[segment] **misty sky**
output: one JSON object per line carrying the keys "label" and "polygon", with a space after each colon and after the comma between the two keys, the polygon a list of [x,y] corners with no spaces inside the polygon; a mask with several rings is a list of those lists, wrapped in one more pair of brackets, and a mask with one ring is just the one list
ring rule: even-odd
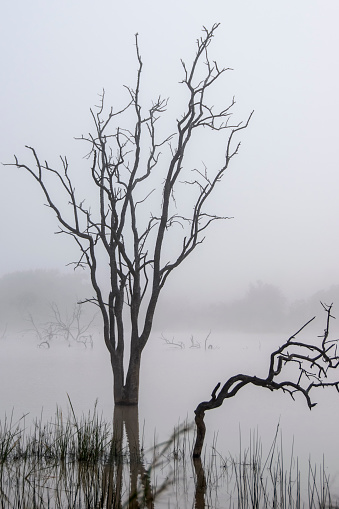
{"label": "misty sky", "polygon": [[[24,159],[24,144],[35,146],[43,160],[57,163],[59,155],[67,155],[75,172],[85,152],[73,138],[91,130],[90,108],[97,103],[98,94],[105,88],[108,100],[118,107],[126,96],[122,85],[134,85],[136,65],[134,35],[138,31],[144,67],[145,100],[160,95],[171,98],[167,110],[179,112],[184,90],[178,83],[183,78],[180,57],[189,62],[195,51],[195,42],[204,24],[210,28],[215,21],[221,23],[211,47],[211,55],[220,65],[233,68],[218,88],[216,102],[228,104],[234,94],[237,102],[234,113],[237,120],[246,118],[253,108],[255,114],[247,131],[241,134],[242,146],[214,199],[217,213],[234,217],[232,221],[220,222],[212,228],[205,242],[168,282],[168,294],[203,301],[228,300],[243,293],[251,282],[259,281],[280,286],[287,297],[297,298],[338,283],[339,237],[339,184],[338,161],[339,76],[338,65],[339,31],[339,4],[337,0],[241,0],[223,1],[177,0],[167,3],[157,0],[118,2],[111,0],[53,0],[5,1],[2,6],[1,27],[1,129],[0,162],[12,162],[14,153]],[[57,268],[66,271],[65,265],[76,258],[75,248],[67,240],[52,234],[58,229],[55,217],[44,205],[44,200],[32,179],[14,168],[2,166],[0,191],[1,221],[1,253],[0,276],[9,272],[39,268]]]}

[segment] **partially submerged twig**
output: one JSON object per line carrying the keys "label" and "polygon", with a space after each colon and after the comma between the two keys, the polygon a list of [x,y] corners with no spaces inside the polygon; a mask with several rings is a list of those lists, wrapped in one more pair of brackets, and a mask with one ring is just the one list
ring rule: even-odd
{"label": "partially submerged twig", "polygon": [[161,334],[161,338],[165,343],[165,344],[169,346],[178,348],[183,349],[186,347],[182,341],[179,342],[175,342],[173,337],[172,340],[168,340],[163,334]]}

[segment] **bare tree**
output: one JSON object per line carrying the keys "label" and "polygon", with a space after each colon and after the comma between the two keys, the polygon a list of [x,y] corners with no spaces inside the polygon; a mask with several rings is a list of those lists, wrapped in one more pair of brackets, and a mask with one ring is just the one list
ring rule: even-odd
{"label": "bare tree", "polygon": [[[331,314],[332,305],[322,305],[327,314],[326,326],[319,345],[319,340],[313,343],[296,340],[296,336],[313,321],[314,317],[306,323],[281,346],[271,354],[267,378],[262,378],[244,374],[240,374],[230,377],[220,390],[220,381],[213,390],[209,401],[201,402],[195,410],[196,438],[193,454],[193,458],[200,458],[204,441],[206,429],[204,421],[205,411],[220,407],[224,400],[235,396],[239,390],[249,384],[265,388],[271,391],[280,390],[288,394],[294,399],[296,394],[300,393],[306,400],[309,410],[317,404],[312,402],[310,394],[313,389],[333,387],[339,392],[339,375],[335,372],[336,378],[331,381],[330,372],[335,370],[339,364],[338,344],[339,339],[329,340],[330,319],[334,318]],[[296,368],[286,373],[286,365]]]}
{"label": "bare tree", "polygon": [[[189,67],[183,61],[183,84],[187,98],[186,106],[181,118],[177,120],[175,132],[161,137],[158,121],[165,112],[168,101],[160,97],[146,109],[142,107],[140,100],[143,63],[140,54],[137,33],[135,37],[138,66],[135,88],[126,87],[128,98],[126,105],[116,111],[112,108],[105,114],[104,93],[96,110],[91,112],[96,132],[79,138],[89,145],[90,174],[97,193],[97,201],[89,206],[84,199],[79,199],[66,157],[61,157],[61,170],[41,160],[33,147],[27,146],[33,161],[31,165],[19,161],[16,156],[13,165],[28,172],[41,188],[48,205],[56,214],[61,232],[72,237],[80,250],[80,256],[74,267],[88,267],[95,295],[87,300],[99,306],[103,321],[104,340],[110,355],[114,381],[114,399],[116,404],[132,405],[138,403],[140,363],[142,352],[149,338],[160,293],[168,277],[192,252],[204,239],[203,234],[210,224],[221,217],[205,209],[210,197],[229,167],[230,161],[238,153],[240,142],[233,142],[238,132],[247,127],[252,113],[245,123],[231,123],[231,114],[235,102],[233,97],[229,105],[216,111],[206,98],[215,83],[228,71],[209,58],[209,47],[218,24],[209,29],[204,28],[202,37],[198,39],[196,53]],[[187,154],[193,147],[198,148],[194,134],[203,128],[222,138],[222,157],[215,155],[212,168],[194,168]],[[129,361],[126,378],[124,368],[124,352],[129,334]],[[68,202],[68,207],[60,201],[60,188]],[[103,283],[100,277],[105,268],[108,274]]]}
{"label": "bare tree", "polygon": [[50,308],[52,315],[51,319],[42,323],[37,323],[30,312],[28,315],[27,320],[30,324],[31,327],[25,331],[31,333],[33,332],[39,342],[37,346],[50,348],[53,339],[62,339],[71,347],[71,342],[80,343],[86,347],[89,346],[93,347],[93,339],[90,330],[95,319],[95,315],[89,320],[84,319],[83,314],[83,309],[81,304],[77,304],[73,306],[72,314],[67,313],[63,315],[56,303],[51,303]]}

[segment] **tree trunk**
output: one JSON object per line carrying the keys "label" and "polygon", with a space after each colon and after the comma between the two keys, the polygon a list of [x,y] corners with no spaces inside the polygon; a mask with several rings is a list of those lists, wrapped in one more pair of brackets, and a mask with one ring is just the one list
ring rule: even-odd
{"label": "tree trunk", "polygon": [[199,412],[196,411],[195,419],[196,427],[196,441],[194,447],[193,454],[193,458],[200,458],[204,441],[206,431],[206,427],[204,422],[204,418],[205,412],[200,410]]}
{"label": "tree trunk", "polygon": [[124,378],[123,358],[119,356],[111,354],[111,363],[113,375],[113,388],[114,404],[120,404],[123,400]]}
{"label": "tree trunk", "polygon": [[132,349],[130,359],[128,370],[125,384],[124,381],[123,359],[118,358],[111,356],[111,362],[113,373],[113,387],[114,401],[115,405],[124,405],[129,406],[134,405],[138,405],[139,395],[139,380],[141,356],[139,352]]}

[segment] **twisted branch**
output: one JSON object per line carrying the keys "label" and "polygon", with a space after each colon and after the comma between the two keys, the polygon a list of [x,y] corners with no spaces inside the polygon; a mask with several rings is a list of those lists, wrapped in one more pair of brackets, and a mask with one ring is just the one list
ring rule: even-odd
{"label": "twisted branch", "polygon": [[[201,454],[206,430],[204,419],[205,412],[221,406],[224,400],[235,396],[239,390],[249,384],[265,388],[271,391],[280,390],[290,395],[294,401],[296,392],[302,394],[310,410],[317,404],[312,401],[310,394],[312,389],[334,387],[339,393],[339,374],[335,380],[329,380],[330,370],[336,370],[339,364],[339,356],[337,350],[338,339],[329,341],[329,334],[330,320],[334,318],[331,313],[332,306],[321,303],[327,315],[326,326],[320,344],[296,341],[296,336],[312,322],[315,317],[307,322],[280,347],[271,353],[268,373],[266,378],[243,374],[238,374],[229,378],[219,391],[220,381],[213,390],[209,401],[201,402],[195,410],[195,420],[197,432],[193,455],[197,459]],[[282,379],[284,368],[289,362],[296,366],[295,374],[286,379]]]}

